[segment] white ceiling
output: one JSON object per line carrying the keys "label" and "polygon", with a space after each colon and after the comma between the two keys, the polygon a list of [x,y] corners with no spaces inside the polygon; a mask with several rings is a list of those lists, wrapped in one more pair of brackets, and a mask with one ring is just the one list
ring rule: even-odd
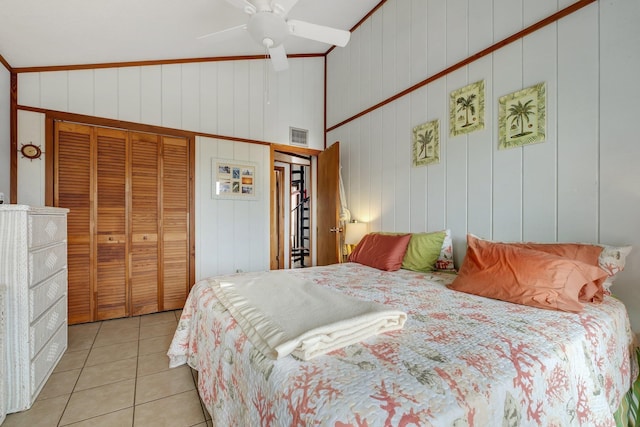
{"label": "white ceiling", "polygon": [[[223,0],[0,0],[0,53],[12,68],[109,63],[263,54],[264,50],[243,31],[235,33],[232,37],[213,37],[197,40],[198,36],[247,23],[248,15]],[[346,30],[350,29],[378,4],[380,0],[299,0],[287,17]],[[332,46],[291,36],[283,43],[288,54],[324,53]]]}

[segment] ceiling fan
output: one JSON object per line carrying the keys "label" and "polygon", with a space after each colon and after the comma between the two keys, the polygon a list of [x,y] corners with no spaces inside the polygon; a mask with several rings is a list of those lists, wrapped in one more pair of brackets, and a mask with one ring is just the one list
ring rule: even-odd
{"label": "ceiling fan", "polygon": [[241,9],[250,16],[249,21],[245,24],[198,37],[199,39],[240,30],[246,30],[256,42],[263,46],[268,52],[275,71],[280,71],[288,68],[287,55],[282,42],[290,35],[308,39],[342,47],[346,46],[350,38],[350,32],[342,30],[292,19],[287,19],[287,15],[294,6],[298,0],[225,0],[230,4]]}

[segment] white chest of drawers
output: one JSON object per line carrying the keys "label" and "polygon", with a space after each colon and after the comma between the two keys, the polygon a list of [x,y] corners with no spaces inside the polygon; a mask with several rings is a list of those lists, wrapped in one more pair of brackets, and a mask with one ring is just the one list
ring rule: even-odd
{"label": "white chest of drawers", "polygon": [[[0,283],[0,392],[4,393],[5,371],[5,340],[6,342],[5,317],[4,313],[5,311],[5,296],[6,288],[4,284]],[[0,398],[0,424],[2,424],[6,416],[6,407],[4,398]]]}
{"label": "white chest of drawers", "polygon": [[4,370],[4,390],[0,390],[4,397],[4,408],[7,413],[22,411],[30,407],[63,354],[67,346],[67,262],[66,219],[67,209],[18,205],[0,205],[0,282],[6,286],[4,309],[5,315],[5,354],[4,363],[0,370]]}

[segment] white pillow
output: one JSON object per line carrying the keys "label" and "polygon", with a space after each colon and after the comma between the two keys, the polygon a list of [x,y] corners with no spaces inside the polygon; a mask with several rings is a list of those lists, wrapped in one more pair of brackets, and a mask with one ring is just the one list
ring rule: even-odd
{"label": "white pillow", "polygon": [[599,244],[603,249],[598,259],[599,267],[606,271],[609,276],[602,285],[606,292],[610,293],[610,287],[614,282],[616,274],[624,269],[626,259],[632,248],[632,246],[623,246],[619,247]]}
{"label": "white pillow", "polygon": [[451,233],[449,229],[446,229],[444,238],[440,254],[435,264],[435,269],[438,271],[442,271],[455,272],[455,269],[453,255],[453,248],[452,244]]}

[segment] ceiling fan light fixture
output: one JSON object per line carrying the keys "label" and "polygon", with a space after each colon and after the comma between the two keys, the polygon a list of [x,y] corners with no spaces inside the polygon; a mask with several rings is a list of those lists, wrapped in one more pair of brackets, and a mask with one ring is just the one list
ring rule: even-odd
{"label": "ceiling fan light fixture", "polygon": [[285,20],[281,17],[270,12],[257,12],[252,15],[247,25],[247,30],[254,40],[265,47],[276,47],[282,43],[289,33],[289,28]]}

